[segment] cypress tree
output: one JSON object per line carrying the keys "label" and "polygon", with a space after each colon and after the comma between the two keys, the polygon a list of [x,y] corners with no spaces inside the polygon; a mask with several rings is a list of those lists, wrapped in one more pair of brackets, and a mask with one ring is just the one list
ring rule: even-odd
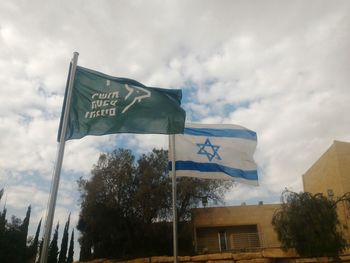
{"label": "cypress tree", "polygon": [[68,253],[68,255],[66,263],[73,263],[74,247],[74,228],[72,231],[70,242]]}
{"label": "cypress tree", "polygon": [[23,233],[24,233],[24,234],[27,239],[28,229],[30,219],[31,209],[31,205],[29,205],[27,209],[26,216],[23,221],[22,224],[21,228]]}
{"label": "cypress tree", "polygon": [[0,262],[3,261],[6,256],[7,253],[6,248],[7,246],[5,245],[7,241],[6,224],[7,223],[6,218],[6,213],[7,211],[5,207],[2,212],[1,214],[0,212]]}
{"label": "cypress tree", "polygon": [[[5,232],[6,220],[6,216],[7,210],[5,206],[4,206],[3,210],[0,214],[0,242],[2,238],[3,239],[4,234]],[[0,191],[0,201],[2,197],[2,196],[4,192],[4,191],[2,188]]]}
{"label": "cypress tree", "polygon": [[5,230],[5,226],[7,221],[6,222],[6,218],[7,208],[6,210],[5,206],[3,210],[1,214],[0,212],[0,237],[3,233],[4,235]]}
{"label": "cypress tree", "polygon": [[39,236],[41,227],[42,219],[40,219],[39,224],[38,224],[35,236],[31,246],[30,245],[29,254],[30,262],[35,262],[35,260],[37,257],[38,250],[39,246]]}
{"label": "cypress tree", "polygon": [[59,253],[58,263],[65,263],[66,261],[66,257],[68,245],[68,239],[69,233],[68,233],[70,221],[70,213],[67,221],[65,225],[62,239],[61,244],[60,255]]}
{"label": "cypress tree", "polygon": [[22,238],[23,238],[22,241],[24,243],[24,247],[26,247],[27,236],[28,234],[28,229],[30,218],[31,210],[31,206],[29,205],[27,210],[26,215],[23,221],[21,226]]}
{"label": "cypress tree", "polygon": [[31,206],[29,205],[27,210],[26,215],[20,227],[20,233],[21,237],[20,242],[20,246],[19,255],[20,253],[23,261],[24,261],[28,259],[30,251],[29,250],[27,247],[27,240],[28,230],[30,218],[31,210]]}
{"label": "cypress tree", "polygon": [[57,257],[59,253],[57,242],[58,242],[58,234],[59,224],[58,222],[53,237],[53,238],[49,246],[48,256],[47,263],[57,263]]}
{"label": "cypress tree", "polygon": [[37,259],[36,263],[40,263],[41,259],[41,255],[43,246],[44,238],[42,238],[41,242],[40,240],[39,250],[38,261]]}

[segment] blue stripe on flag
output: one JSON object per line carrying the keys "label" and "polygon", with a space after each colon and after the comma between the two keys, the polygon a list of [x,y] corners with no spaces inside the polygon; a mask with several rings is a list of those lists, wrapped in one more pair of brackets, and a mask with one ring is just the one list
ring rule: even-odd
{"label": "blue stripe on flag", "polygon": [[[190,161],[176,161],[175,164],[175,170],[187,170],[203,172],[221,172],[233,177],[238,177],[243,178],[247,180],[256,181],[258,180],[257,170],[243,170],[218,164],[216,163],[201,163]],[[171,171],[171,162],[169,162],[169,168]]]}
{"label": "blue stripe on flag", "polygon": [[233,137],[246,139],[253,140],[257,141],[257,136],[255,132],[247,129],[222,129],[202,128],[193,128],[185,127],[184,132],[185,135],[199,136],[214,137]]}

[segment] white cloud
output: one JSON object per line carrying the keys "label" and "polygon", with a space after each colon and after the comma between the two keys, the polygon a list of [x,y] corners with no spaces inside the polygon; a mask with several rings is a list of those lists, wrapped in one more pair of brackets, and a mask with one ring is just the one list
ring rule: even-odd
{"label": "white cloud", "polygon": [[41,207],[43,203],[43,200],[48,200],[48,195],[45,191],[41,191],[36,187],[32,185],[18,185],[16,186],[11,186],[6,189],[7,203],[8,206],[11,206],[17,209],[24,208],[25,208],[30,205],[34,206],[38,206]]}

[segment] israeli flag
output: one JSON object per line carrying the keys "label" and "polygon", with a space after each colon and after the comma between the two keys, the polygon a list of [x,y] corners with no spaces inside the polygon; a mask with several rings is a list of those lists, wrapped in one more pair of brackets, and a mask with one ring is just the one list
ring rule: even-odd
{"label": "israeli flag", "polygon": [[[191,124],[187,123],[184,130],[184,134],[175,134],[175,168],[177,176],[197,177],[207,179],[217,179],[230,180],[258,186],[257,167],[253,158],[257,143],[257,136],[255,132],[238,125],[212,124]],[[171,155],[174,149],[169,150],[170,160],[173,160]],[[169,166],[171,170],[171,162]]]}

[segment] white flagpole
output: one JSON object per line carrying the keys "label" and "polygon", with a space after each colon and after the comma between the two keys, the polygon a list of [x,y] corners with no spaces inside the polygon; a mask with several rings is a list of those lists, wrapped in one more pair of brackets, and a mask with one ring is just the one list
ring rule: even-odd
{"label": "white flagpole", "polygon": [[51,233],[53,222],[56,202],[62,164],[64,152],[65,144],[65,140],[66,132],[68,124],[68,117],[70,109],[71,101],[72,90],[74,81],[76,68],[78,59],[78,52],[74,52],[71,64],[68,83],[68,87],[63,119],[61,129],[60,139],[59,144],[56,163],[53,178],[53,182],[51,187],[51,191],[49,201],[47,215],[46,217],[45,228],[43,246],[41,254],[41,258],[40,263],[46,263],[48,255],[48,250]]}
{"label": "white flagpole", "polygon": [[170,143],[172,151],[171,155],[172,157],[172,199],[173,219],[173,253],[174,263],[178,263],[178,251],[177,222],[177,218],[176,199],[177,201],[176,193],[177,195],[176,180],[175,161],[176,161],[175,150],[175,135],[174,134],[170,135],[169,134]]}

